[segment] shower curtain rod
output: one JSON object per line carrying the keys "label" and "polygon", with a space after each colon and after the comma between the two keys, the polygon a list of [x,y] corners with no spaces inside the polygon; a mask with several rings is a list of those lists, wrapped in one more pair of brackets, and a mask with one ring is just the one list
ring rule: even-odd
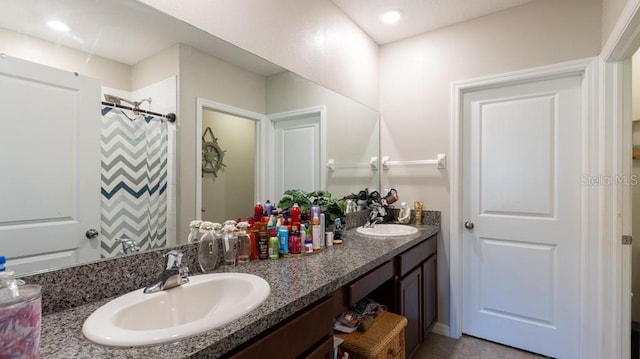
{"label": "shower curtain rod", "polygon": [[102,101],[102,105],[108,106],[116,108],[129,110],[140,113],[148,114],[163,118],[164,118],[169,122],[174,123],[177,118],[174,113],[162,114],[155,112],[132,107],[113,103],[112,102]]}

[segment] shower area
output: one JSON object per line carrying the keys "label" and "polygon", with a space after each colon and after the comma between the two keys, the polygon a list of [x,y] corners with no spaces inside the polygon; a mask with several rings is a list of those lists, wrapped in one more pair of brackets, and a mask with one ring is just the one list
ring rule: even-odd
{"label": "shower area", "polygon": [[[170,111],[175,108],[175,96],[172,107],[171,98],[159,100],[156,96],[148,96],[149,92],[159,96],[166,96],[166,91],[172,88],[175,94],[175,80],[169,79],[163,83],[154,84],[149,88],[132,93],[126,93],[113,89],[103,88],[103,100],[101,106],[101,137],[100,160],[101,167],[100,210],[101,226],[100,231],[100,258],[109,258],[119,255],[160,248],[175,244],[175,129],[176,115]],[[151,108],[163,109],[168,112],[151,111]]]}

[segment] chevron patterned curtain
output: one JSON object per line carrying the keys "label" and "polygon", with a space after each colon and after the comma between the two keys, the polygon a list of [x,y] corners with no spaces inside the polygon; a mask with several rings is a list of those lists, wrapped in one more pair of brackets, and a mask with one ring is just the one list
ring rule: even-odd
{"label": "chevron patterned curtain", "polygon": [[122,253],[122,245],[115,239],[125,234],[137,242],[142,250],[160,248],[166,246],[167,206],[167,166],[168,134],[166,122],[156,120],[152,117],[139,116],[133,121],[129,120],[121,110],[104,106],[102,110],[101,143],[101,246],[100,250],[102,258],[110,258]]}

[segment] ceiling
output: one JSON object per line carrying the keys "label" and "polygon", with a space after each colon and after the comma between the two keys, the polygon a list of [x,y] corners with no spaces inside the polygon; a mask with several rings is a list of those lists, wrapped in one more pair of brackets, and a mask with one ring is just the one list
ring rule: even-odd
{"label": "ceiling", "polygon": [[[379,45],[385,44],[472,19],[524,4],[534,0],[331,0]],[[402,19],[398,23],[391,25],[384,24],[379,19],[379,15],[383,12],[392,9],[399,9],[403,15]]]}
{"label": "ceiling", "polygon": [[[48,41],[132,65],[178,42],[184,43],[259,74],[268,75],[280,72],[281,68],[244,51],[185,23],[174,19],[137,1],[125,0],[93,1],[79,0],[48,1],[36,0],[0,0],[0,27],[15,31],[22,35],[44,39]],[[533,0],[331,0],[342,10],[378,44],[384,44],[523,4]],[[395,25],[386,25],[379,21],[379,12],[390,8],[399,9],[404,13],[403,19]],[[67,33],[54,33],[46,26],[46,22],[53,19],[64,20],[73,30]]]}

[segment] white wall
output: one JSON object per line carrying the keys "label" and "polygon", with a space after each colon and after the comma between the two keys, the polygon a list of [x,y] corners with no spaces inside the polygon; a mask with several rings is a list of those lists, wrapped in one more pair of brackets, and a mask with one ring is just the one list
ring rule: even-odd
{"label": "white wall", "polygon": [[210,33],[320,84],[374,108],[378,108],[378,68],[377,57],[378,47],[372,40],[329,0],[218,0],[214,1],[202,0],[141,0],[141,1]]}
{"label": "white wall", "polygon": [[[450,144],[451,108],[451,82],[599,55],[601,28],[600,22],[601,4],[599,0],[539,0],[511,9],[381,47],[380,52],[380,108],[383,118],[382,135],[382,154],[397,160],[431,159],[438,153],[448,153]],[[439,322],[449,324],[449,213],[450,203],[449,174],[431,167],[396,167],[383,174],[382,186],[397,188],[402,201],[423,201],[427,209],[442,210],[442,230],[438,253],[439,297]]]}

